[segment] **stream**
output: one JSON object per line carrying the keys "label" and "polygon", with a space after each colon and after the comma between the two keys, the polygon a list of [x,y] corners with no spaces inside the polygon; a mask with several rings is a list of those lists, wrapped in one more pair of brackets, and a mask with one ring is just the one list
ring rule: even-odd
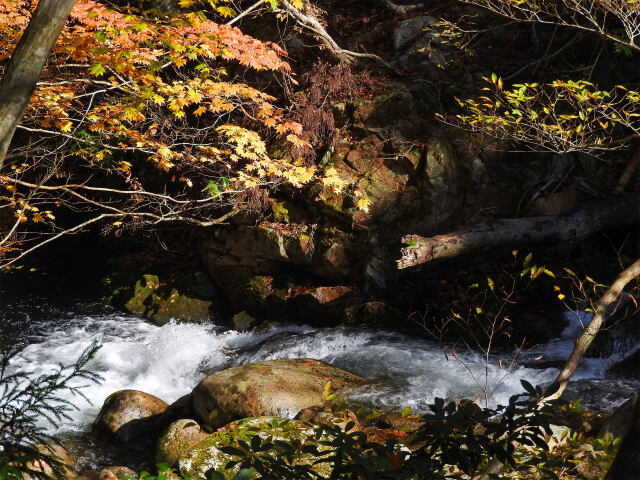
{"label": "stream", "polygon": [[[153,394],[170,403],[187,393],[209,373],[235,365],[270,359],[304,357],[319,359],[374,380],[374,385],[349,393],[355,401],[375,404],[411,406],[414,411],[425,412],[435,397],[452,398],[481,398],[485,389],[490,392],[490,405],[505,404],[510,396],[523,391],[519,380],[524,379],[535,385],[549,384],[559,371],[554,368],[526,368],[527,362],[564,360],[569,354],[585,320],[583,315],[568,312],[569,325],[561,336],[533,350],[520,353],[520,360],[510,369],[500,367],[511,363],[514,354],[493,357],[486,370],[482,356],[459,352],[456,359],[446,354],[438,344],[390,332],[349,327],[315,328],[305,325],[277,325],[259,332],[243,332],[229,331],[215,324],[172,323],[159,327],[99,303],[32,297],[3,300],[0,316],[0,333],[2,340],[11,337],[25,347],[11,363],[11,369],[31,371],[35,375],[50,371],[61,363],[70,365],[93,340],[103,345],[89,367],[104,377],[102,384],[88,386],[83,392],[93,403],[74,398],[78,410],[72,413],[72,419],[61,424],[55,433],[70,437],[82,436],[90,427],[105,398],[118,389],[137,389]],[[582,363],[568,392],[569,397],[581,397],[585,406],[597,410],[610,410],[638,392],[639,382],[633,380],[608,378],[605,372],[610,364],[624,357],[625,351],[604,359],[588,358]]]}

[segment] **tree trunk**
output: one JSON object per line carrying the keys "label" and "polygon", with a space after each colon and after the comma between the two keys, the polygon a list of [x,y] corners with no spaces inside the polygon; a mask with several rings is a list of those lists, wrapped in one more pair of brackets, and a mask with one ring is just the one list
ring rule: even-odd
{"label": "tree trunk", "polygon": [[547,400],[559,398],[566,386],[569,380],[579,365],[587,349],[595,337],[606,317],[608,309],[619,297],[626,285],[631,281],[640,275],[640,258],[620,273],[613,283],[601,297],[595,305],[593,317],[587,327],[576,341],[574,348],[569,358],[565,363],[560,373],[554,382],[548,389],[546,395]]}
{"label": "tree trunk", "polygon": [[0,84],[0,169],[2,167],[11,139],[35,88],[41,72],[65,22],[69,15],[75,0],[40,0],[27,27],[11,57],[9,64]]}
{"label": "tree trunk", "polygon": [[[627,284],[640,275],[640,258],[620,273],[612,284],[596,303],[592,320],[584,331],[576,341],[573,351],[555,380],[547,389],[545,401],[559,398],[568,384],[569,380],[579,365],[586,351],[606,318],[607,310],[618,298]],[[605,480],[626,480],[632,478],[640,478],[640,417],[640,401],[638,401],[635,410],[633,424],[629,432],[625,437],[614,462]],[[497,475],[503,470],[504,464],[495,458],[489,462],[486,472],[479,476],[474,480],[489,480],[491,475]],[[631,476],[626,473],[632,471],[637,473]]]}
{"label": "tree trunk", "polygon": [[406,247],[402,248],[401,257],[397,262],[398,270],[421,265],[437,260],[448,259],[484,248],[508,245],[520,245],[535,242],[553,241],[571,242],[609,228],[633,224],[640,222],[640,194],[635,193],[617,196],[607,200],[595,201],[570,214],[498,220],[479,224],[464,230],[434,237],[424,237],[417,235],[406,235],[402,240]]}

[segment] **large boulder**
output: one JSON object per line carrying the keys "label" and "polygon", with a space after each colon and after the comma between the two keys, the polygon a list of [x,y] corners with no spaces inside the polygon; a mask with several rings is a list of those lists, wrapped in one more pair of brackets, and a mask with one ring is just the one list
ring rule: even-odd
{"label": "large boulder", "polygon": [[144,444],[154,440],[158,432],[162,428],[164,420],[164,413],[169,405],[159,398],[144,392],[133,390],[120,390],[107,397],[93,425],[94,432],[107,436],[109,439],[128,444],[134,443],[139,444]]}
{"label": "large boulder", "polygon": [[158,438],[155,449],[155,460],[156,464],[164,463],[170,466],[174,465],[182,454],[208,437],[209,433],[202,429],[196,421],[191,419],[180,419],[170,424],[162,433]]}
{"label": "large boulder", "polygon": [[238,419],[257,416],[272,415],[291,418],[305,408],[323,404],[325,400],[325,390],[328,379],[334,392],[347,391],[361,385],[367,381],[363,378],[320,361],[306,358],[265,361],[236,367],[214,373],[205,378],[192,392],[192,404],[196,417],[204,423],[216,428]]}
{"label": "large boulder", "polygon": [[[267,435],[274,441],[295,441],[303,444],[310,443],[317,444],[312,426],[304,422],[268,416],[267,417],[249,418],[240,420],[227,425],[215,432],[181,456],[178,462],[178,469],[182,476],[189,475],[193,478],[205,477],[205,472],[212,468],[223,474],[226,479],[232,479],[238,471],[239,465],[226,471],[225,467],[228,462],[237,458],[224,453],[222,449],[227,446],[235,446],[238,440],[249,442],[253,436],[259,435],[265,439]],[[309,454],[304,454],[295,460],[295,464],[313,464],[318,458]],[[317,466],[317,471],[325,476],[331,472],[324,472]]]}

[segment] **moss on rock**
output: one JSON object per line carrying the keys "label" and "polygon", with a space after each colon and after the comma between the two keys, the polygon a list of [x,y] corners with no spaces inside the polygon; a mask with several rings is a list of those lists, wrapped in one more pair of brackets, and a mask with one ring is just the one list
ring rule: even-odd
{"label": "moss on rock", "polygon": [[[227,463],[236,458],[222,452],[222,448],[229,446],[236,446],[238,440],[249,442],[253,436],[258,435],[263,439],[270,438],[274,440],[299,442],[303,445],[310,443],[317,444],[312,425],[300,421],[271,416],[262,416],[243,419],[231,423],[223,427],[192,448],[180,457],[178,464],[179,472],[183,475],[189,475],[193,478],[204,477],[206,471],[213,468],[223,474],[225,478],[231,480],[239,469],[239,464],[229,470],[224,469]],[[312,465],[317,458],[309,454],[304,454],[295,460],[296,464]],[[319,465],[316,471],[324,476],[331,472],[323,471]]]}

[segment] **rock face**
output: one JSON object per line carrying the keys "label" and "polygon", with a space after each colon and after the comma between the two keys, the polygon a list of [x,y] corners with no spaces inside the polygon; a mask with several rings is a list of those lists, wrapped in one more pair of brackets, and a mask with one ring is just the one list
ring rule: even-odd
{"label": "rock face", "polygon": [[174,465],[178,460],[180,456],[194,446],[207,438],[209,434],[201,428],[195,420],[189,419],[181,419],[170,424],[161,434],[156,442],[155,457],[156,464],[165,463],[170,466]]}
{"label": "rock face", "polygon": [[150,394],[134,390],[121,390],[110,395],[106,400],[93,425],[93,430],[125,444],[143,444],[153,440],[162,427],[163,415],[168,406],[166,402]]}
{"label": "rock face", "polygon": [[640,397],[636,396],[627,401],[615,410],[602,426],[598,434],[599,437],[603,438],[608,434],[615,438],[623,438],[629,430],[633,422],[634,414],[639,398]]}
{"label": "rock face", "polygon": [[202,262],[231,307],[231,315],[244,311],[258,320],[263,320],[267,311],[274,318],[297,318],[301,312],[312,322],[337,324],[352,321],[360,306],[371,300],[370,292],[386,289],[393,280],[395,248],[403,231],[438,231],[459,221],[463,206],[462,194],[468,184],[468,169],[446,137],[434,131],[421,148],[392,140],[400,135],[382,133],[390,129],[412,138],[411,130],[424,130],[421,123],[424,116],[407,88],[399,88],[352,106],[352,122],[358,132],[358,141],[340,143],[331,150],[330,161],[336,173],[345,183],[358,186],[358,194],[369,203],[367,211],[357,208],[355,197],[346,191],[338,191],[323,185],[314,185],[293,207],[293,202],[272,201],[270,218],[256,224],[255,218],[235,217],[231,226],[214,230],[203,238],[201,249]]}
{"label": "rock face", "polygon": [[[232,479],[239,469],[239,465],[227,470],[223,467],[231,460],[236,458],[222,452],[221,449],[226,446],[235,446],[237,440],[249,442],[252,437],[263,432],[274,440],[287,441],[296,440],[302,443],[313,438],[314,430],[310,425],[300,421],[268,416],[267,417],[249,418],[234,422],[213,433],[205,440],[199,443],[180,457],[178,464],[179,471],[182,475],[189,474],[193,478],[204,477],[206,471],[212,468],[223,474],[226,479]],[[304,455],[294,461],[298,464],[312,464],[317,458],[310,455]],[[319,473],[329,473],[319,471]]]}
{"label": "rock face", "polygon": [[304,408],[323,404],[325,400],[324,393],[327,379],[331,379],[332,391],[342,391],[362,385],[366,379],[319,361],[305,358],[266,361],[232,368],[209,375],[192,392],[193,410],[199,420],[215,428],[219,427],[237,419],[256,416],[272,415],[291,418]]}

